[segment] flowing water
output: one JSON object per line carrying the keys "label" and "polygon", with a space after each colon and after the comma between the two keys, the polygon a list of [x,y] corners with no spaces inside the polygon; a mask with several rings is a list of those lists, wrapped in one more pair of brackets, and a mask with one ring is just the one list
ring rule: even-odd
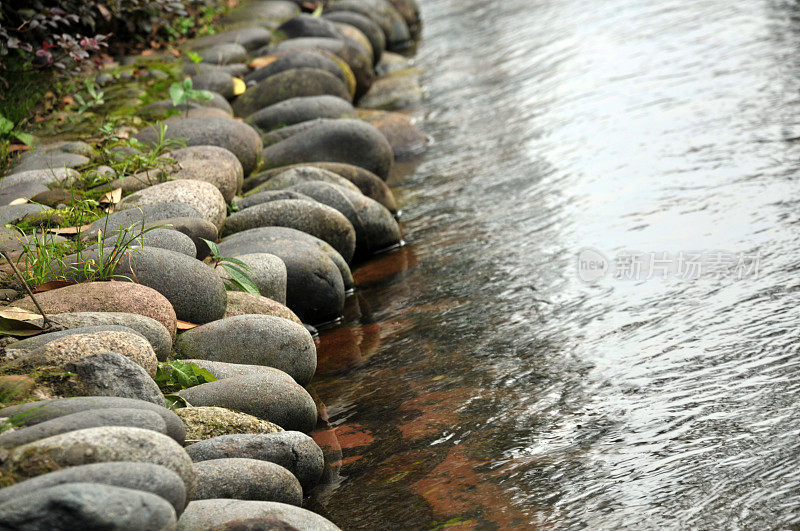
{"label": "flowing water", "polygon": [[[408,246],[365,265],[356,272],[362,290],[350,299],[345,325],[322,336],[319,375],[311,390],[326,407],[329,424],[315,434],[330,456],[327,484],[316,490],[310,505],[347,529],[511,528],[775,528],[800,523],[800,363],[798,319],[800,281],[800,5],[779,0],[421,0],[425,27],[417,58],[426,91],[418,125],[435,140],[417,169],[397,182]],[[607,275],[591,282],[591,263],[607,266]]]}

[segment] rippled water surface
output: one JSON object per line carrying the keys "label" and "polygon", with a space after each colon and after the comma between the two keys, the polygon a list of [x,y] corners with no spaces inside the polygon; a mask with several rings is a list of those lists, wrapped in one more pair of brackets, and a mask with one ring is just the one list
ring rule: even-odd
{"label": "rippled water surface", "polygon": [[[361,291],[350,299],[345,325],[322,336],[320,374],[311,389],[325,406],[330,425],[315,434],[330,456],[327,484],[317,490],[310,505],[347,529],[507,528],[511,527],[766,528],[800,522],[800,364],[798,320],[800,277],[800,9],[792,2],[760,0],[421,0],[426,25],[417,57],[427,97],[416,117],[435,142],[415,172],[397,180],[408,246],[357,270]],[[625,251],[662,253],[705,252],[704,268],[718,251],[757,260],[758,271],[663,278],[641,270],[635,280],[610,278],[585,284],[576,269],[576,254],[588,246],[612,258]]]}

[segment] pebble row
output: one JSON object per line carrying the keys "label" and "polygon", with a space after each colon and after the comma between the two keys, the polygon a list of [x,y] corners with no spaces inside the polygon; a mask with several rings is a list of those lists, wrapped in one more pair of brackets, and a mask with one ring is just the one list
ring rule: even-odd
{"label": "pebble row", "polygon": [[[302,508],[304,497],[321,481],[325,464],[322,450],[309,435],[318,421],[317,404],[305,388],[316,371],[315,327],[341,318],[347,291],[356,288],[349,265],[402,243],[394,195],[386,183],[395,161],[424,151],[426,139],[399,110],[417,104],[421,95],[416,71],[401,53],[411,47],[421,28],[416,0],[341,0],[328,2],[321,14],[302,13],[303,2],[257,0],[241,4],[222,19],[223,31],[187,43],[184,56],[202,58],[182,65],[194,88],[212,91],[213,99],[185,103],[179,116],[168,117],[166,131],[154,125],[134,133],[142,146],[182,138],[186,147],[171,150],[172,170],[120,176],[106,186],[123,192],[112,213],[81,229],[79,237],[108,245],[134,227],[151,227],[119,261],[116,281],[87,281],[84,264],[105,260],[100,249],[68,258],[69,270],[53,266],[53,280],[67,281],[60,287],[11,301],[11,307],[32,314],[40,306],[55,325],[51,332],[5,343],[0,371],[0,392],[20,402],[0,411],[15,427],[0,434],[0,527],[15,529],[339,529],[323,517]],[[92,145],[82,141],[60,141],[29,152],[0,182],[0,222],[11,225],[65,204],[70,184],[96,155]],[[181,389],[172,399],[186,406],[171,409],[155,379],[159,363],[178,358],[213,375],[215,380]],[[232,273],[207,259],[213,252],[245,263],[259,294],[228,290]],[[24,242],[16,231],[0,229],[0,250],[18,258]],[[161,117],[174,107],[170,99],[147,104],[137,111],[144,117]],[[103,73],[97,80],[112,88],[116,79]]]}

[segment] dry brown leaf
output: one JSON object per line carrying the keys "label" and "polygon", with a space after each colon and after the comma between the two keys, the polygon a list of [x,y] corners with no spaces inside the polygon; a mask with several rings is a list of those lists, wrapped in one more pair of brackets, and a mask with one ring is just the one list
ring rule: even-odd
{"label": "dry brown leaf", "polygon": [[28,198],[19,198],[15,199],[9,203],[9,206],[18,205],[24,204],[28,202]]}
{"label": "dry brown leaf", "polygon": [[263,56],[255,58],[248,63],[248,67],[252,69],[256,69],[264,67],[268,65],[277,60],[277,56]]}
{"label": "dry brown leaf", "polygon": [[46,231],[53,233],[61,235],[73,235],[77,234],[79,230],[82,231],[88,229],[92,225],[86,225],[79,227],[64,227],[50,228]]}
{"label": "dry brown leaf", "polygon": [[52,281],[49,281],[39,285],[32,291],[35,293],[39,293],[49,291],[60,288],[75,284],[75,282],[68,281],[64,280],[56,280]]}
{"label": "dry brown leaf", "polygon": [[68,95],[62,98],[62,102],[67,105],[71,105],[75,104],[75,99]]}
{"label": "dry brown leaf", "polygon": [[181,56],[181,52],[179,50],[175,49],[171,49],[167,52],[176,57],[180,57]]}
{"label": "dry brown leaf", "polygon": [[199,325],[180,320],[177,320],[177,329],[180,330],[189,330],[198,327]]}
{"label": "dry brown leaf", "polygon": [[26,321],[29,320],[40,319],[42,318],[41,314],[33,312],[20,308],[12,306],[0,311],[0,317],[10,319]]}
{"label": "dry brown leaf", "polygon": [[122,197],[122,188],[117,188],[103,195],[98,201],[102,204],[109,204],[114,205],[120,202]]}

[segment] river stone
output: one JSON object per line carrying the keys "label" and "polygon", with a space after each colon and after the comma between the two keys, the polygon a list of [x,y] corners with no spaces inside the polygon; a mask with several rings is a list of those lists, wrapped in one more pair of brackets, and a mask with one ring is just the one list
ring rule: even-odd
{"label": "river stone", "polygon": [[412,62],[406,56],[391,52],[385,52],[379,64],[375,66],[376,75],[382,77],[403,70],[410,69],[412,66]]}
{"label": "river stone", "polygon": [[9,501],[0,505],[0,521],[4,529],[35,531],[46,529],[85,529],[122,530],[139,529],[168,530],[176,528],[176,514],[174,508],[160,496],[147,492],[114,486],[89,483],[69,483],[43,489]]}
{"label": "river stone", "polygon": [[50,192],[50,189],[45,185],[35,182],[22,182],[14,185],[2,186],[4,181],[0,181],[0,205],[4,206],[18,199],[30,199],[39,195]]}
{"label": "river stone", "polygon": [[385,37],[387,50],[404,50],[412,43],[411,35],[406,21],[393,5],[385,0],[341,0],[326,6],[326,13],[341,11],[356,12],[373,20],[382,30]]}
{"label": "river stone", "polygon": [[68,153],[56,150],[37,153],[34,151],[24,158],[23,162],[15,166],[9,173],[10,175],[17,174],[33,170],[46,170],[51,172],[83,166],[89,163],[90,159],[80,154]]}
{"label": "river stone", "polygon": [[374,70],[371,69],[375,62],[372,44],[368,37],[356,27],[349,24],[338,22],[332,22],[345,41],[357,48],[360,48],[363,55],[365,55],[368,61],[370,84],[374,79]]}
{"label": "river stone", "polygon": [[243,173],[241,165],[234,155],[235,165],[231,160],[226,164],[220,159],[211,161],[198,159],[190,160],[185,160],[179,163],[180,169],[170,175],[169,179],[185,179],[202,181],[210,183],[217,187],[226,202],[230,202],[236,194],[243,181]]}
{"label": "river stone", "polygon": [[181,445],[168,436],[150,430],[128,427],[104,426],[106,427],[89,428],[56,435],[17,447],[9,452],[7,460],[1,465],[4,471],[18,477],[28,478],[58,468],[101,462],[129,461],[151,463],[163,466],[178,474],[186,486],[187,493],[191,493],[195,482],[195,475],[191,461]]}
{"label": "river stone", "polygon": [[141,247],[126,252],[117,266],[115,273],[126,278],[134,279],[136,283],[152,288],[162,294],[171,304],[178,319],[194,323],[202,324],[220,319],[224,316],[227,296],[223,282],[212,268],[200,261],[177,252],[151,247]]}
{"label": "river stone", "polygon": [[224,148],[216,146],[209,145],[207,146],[194,146],[175,150],[168,153],[167,156],[180,164],[191,161],[203,161],[210,165],[228,168],[236,175],[236,190],[240,191],[244,178],[244,169],[236,156],[230,151]]}
{"label": "river stone", "polygon": [[285,140],[264,149],[262,153],[265,168],[270,168],[305,162],[341,162],[362,167],[383,178],[388,177],[393,161],[392,149],[385,137],[374,127],[359,120],[341,119],[323,123],[313,128],[297,134]]}
{"label": "river stone", "polygon": [[218,237],[218,230],[212,223],[201,218],[183,217],[173,217],[146,224],[147,228],[157,226],[166,228],[180,232],[188,236],[194,244],[197,251],[197,258],[202,259],[209,255],[210,251],[207,244],[202,240],[217,241]]}
{"label": "river stone", "polygon": [[335,11],[323,13],[323,18],[335,22],[348,24],[356,28],[364,34],[369,41],[373,52],[373,63],[377,64],[381,59],[386,47],[385,35],[379,26],[371,19],[359,13],[348,11]]}
{"label": "river stone", "polygon": [[247,51],[242,45],[237,43],[228,42],[214,45],[196,50],[197,53],[203,58],[203,62],[222,65],[226,64],[243,62],[247,57]]}
{"label": "river stone", "polygon": [[8,363],[7,367],[56,367],[65,368],[69,363],[94,354],[98,352],[110,351],[115,352],[127,358],[145,370],[150,377],[155,377],[157,365],[157,358],[152,348],[145,338],[129,329],[125,331],[108,330],[104,331],[91,331],[92,328],[109,328],[107,327],[89,327],[91,328],[70,330],[76,334],[58,338],[32,350],[14,349],[8,352],[19,352],[13,360]]}
{"label": "river stone", "polygon": [[[133,427],[150,430],[166,434],[166,424],[163,418],[156,412],[143,409],[122,408],[114,409],[96,409],[83,411],[59,417],[31,426],[0,434],[0,448],[9,449],[60,434],[83,429],[107,426]],[[2,495],[4,491],[0,489],[0,500],[5,501]]]}
{"label": "river stone", "polygon": [[240,199],[236,201],[238,211],[260,204],[283,199],[298,199],[311,200],[311,198],[300,193],[283,189],[281,190],[272,190],[256,193]]}
{"label": "river stone", "polygon": [[289,167],[283,167],[256,174],[245,181],[243,189],[248,190],[246,197],[266,191],[284,190],[292,186],[306,182],[320,181],[333,183],[355,191],[360,191],[357,186],[334,172],[309,165],[301,164]]}
{"label": "river stone", "polygon": [[254,50],[269,43],[272,37],[272,33],[264,27],[253,26],[228,30],[194,39],[191,43],[193,47],[204,47],[227,43],[233,43],[241,45],[247,50]]}
{"label": "river stone", "polygon": [[[188,110],[191,115],[191,111],[201,109],[216,109],[225,113],[225,116],[230,117],[233,115],[232,107],[225,97],[218,93],[211,91],[212,98],[207,100],[195,100],[176,106],[175,107],[171,99],[158,100],[142,107],[139,111],[140,115],[147,118],[158,117],[166,114],[170,111],[177,110],[184,114]],[[208,67],[209,71],[218,69],[219,67],[201,64],[196,66],[203,66]]]}
{"label": "river stone", "polygon": [[175,201],[185,203],[194,207],[201,213],[202,217],[219,228],[223,225],[227,212],[225,199],[218,189],[213,184],[195,180],[181,179],[157,184],[129,195],[119,203],[118,208],[122,210],[137,208],[150,204]]}
{"label": "river stone", "polygon": [[[248,87],[253,86],[267,78],[284,71],[299,69],[314,69],[326,71],[341,80],[348,89],[349,100],[355,92],[349,89],[348,78],[348,72],[342,66],[349,68],[338,58],[326,52],[311,50],[292,50],[273,56],[268,56],[272,61],[265,66],[255,69],[243,78]],[[355,89],[355,81],[354,76],[350,81]]]}
{"label": "river stone", "polygon": [[43,489],[69,483],[89,483],[130,489],[154,494],[164,499],[172,505],[177,514],[181,514],[186,506],[186,496],[185,487],[180,477],[172,471],[162,466],[146,463],[120,462],[111,462],[107,463],[97,463],[73,467],[46,474],[21,482],[0,490],[0,505],[10,500],[29,496]]}
{"label": "river stone", "polygon": [[396,160],[402,160],[411,158],[425,151],[427,147],[428,138],[414,126],[410,119],[405,114],[397,112],[390,112],[364,109],[357,112],[358,118],[368,122],[381,132],[387,139],[392,148]]}
{"label": "river stone", "polygon": [[[393,214],[397,212],[397,206],[392,192],[385,182],[373,173],[363,168],[349,164],[328,162],[317,162],[285,166],[263,171],[247,179],[242,188],[248,194],[255,193],[255,189],[260,187],[277,176],[287,171],[299,168],[314,168],[321,169],[339,176],[339,181],[327,180],[326,181],[341,185],[345,180],[354,186],[345,186],[353,190],[358,189],[366,196],[371,198],[383,205]],[[295,182],[291,184],[299,184]]]}
{"label": "river stone", "polygon": [[[195,259],[197,255],[197,250],[195,245],[191,238],[180,232],[166,228],[154,228],[143,233],[139,230],[127,230],[123,231],[127,238],[135,238],[130,247],[139,247],[143,246],[164,249],[179,253]],[[116,242],[120,231],[116,231],[104,239],[104,249],[112,249]]]}
{"label": "river stone", "polygon": [[247,529],[272,529],[328,531],[339,531],[338,527],[324,517],[302,508],[277,502],[245,500],[217,499],[192,501],[188,506],[178,522],[178,531],[200,531],[212,528],[237,529],[236,525],[246,521]]}
{"label": "river stone", "polygon": [[420,13],[421,12],[419,4],[417,0],[388,0],[407,23],[413,34],[417,29],[411,27],[417,25],[421,22]]}
{"label": "river stone", "polygon": [[257,315],[266,315],[286,319],[301,325],[303,324],[298,317],[287,307],[283,304],[271,299],[258,295],[236,291],[232,291],[228,293],[228,302],[225,317],[229,317],[252,314]]}
{"label": "river stone", "polygon": [[350,101],[350,95],[343,81],[327,71],[317,69],[301,68],[283,71],[266,78],[255,85],[247,88],[246,92],[237,98],[233,105],[234,111],[237,116],[249,116],[260,110],[285,100],[298,97],[328,95],[338,97],[346,101]]}
{"label": "river stone", "polygon": [[115,352],[107,351],[87,356],[66,364],[64,368],[77,375],[78,386],[82,391],[82,396],[112,396],[137,399],[154,403],[160,405],[165,405],[164,397],[156,383],[144,369],[127,358]]}
{"label": "river stone", "polygon": [[231,98],[235,95],[234,80],[232,75],[226,72],[218,70],[200,73],[192,76],[192,85],[194,90],[205,90],[217,92],[226,98]]}
{"label": "river stone", "polygon": [[262,365],[253,365],[223,362],[200,359],[184,359],[184,361],[196,364],[212,373],[218,380],[240,376],[265,374],[274,377],[283,379],[289,383],[293,383],[294,379],[284,372],[275,368]]}
{"label": "river stone", "polygon": [[153,411],[159,414],[164,419],[167,429],[167,434],[182,445],[185,439],[185,429],[182,422],[173,411],[166,408],[152,403],[139,400],[115,397],[74,397],[46,400],[21,404],[0,409],[0,416],[7,417],[21,416],[21,426],[32,426],[53,419],[83,411],[113,408],[114,409],[139,409]]}
{"label": "river stone", "polygon": [[121,230],[134,230],[134,235],[140,232],[143,226],[147,227],[152,226],[154,222],[177,217],[202,218],[200,211],[196,208],[186,203],[180,202],[162,202],[116,212],[97,220],[81,233],[80,237],[85,240],[96,240],[100,232],[110,235],[115,234]]}
{"label": "river stone", "polygon": [[187,446],[186,451],[194,462],[217,459],[238,457],[268,461],[282,466],[295,475],[303,487],[308,489],[316,485],[322,476],[324,465],[323,452],[311,437],[296,431],[284,431],[279,433],[263,434],[234,434],[215,437]]}
{"label": "river stone", "polygon": [[291,17],[298,13],[300,10],[299,4],[291,1],[275,0],[255,0],[257,1],[245,3],[227,13],[220,21],[223,24],[233,24],[238,23],[255,24],[267,26],[276,21],[281,21]]}
{"label": "river stone", "polygon": [[246,121],[258,127],[263,130],[268,131],[319,118],[339,118],[353,116],[354,112],[353,106],[347,101],[334,96],[324,95],[292,98],[280,102],[249,115]]}
{"label": "river stone", "polygon": [[17,221],[26,216],[48,210],[48,207],[42,205],[30,203],[24,204],[0,206],[0,225],[5,225]]}
{"label": "river stone", "polygon": [[[162,324],[174,339],[176,329],[176,318],[174,309],[168,300],[156,290],[142,285],[125,282],[93,282],[72,285],[37,294],[36,299],[47,314],[71,313],[80,311],[97,312],[110,311],[132,313],[152,318]],[[14,302],[15,306],[31,311],[37,311],[30,297]]]}
{"label": "river stone", "polygon": [[313,377],[316,367],[316,348],[312,337],[302,325],[282,318],[265,315],[246,314],[227,318],[200,326],[187,331],[178,336],[174,345],[175,352],[182,357],[206,359],[216,361],[262,365],[273,367],[283,371],[291,376],[302,385],[307,384]]}
{"label": "river stone", "polygon": [[[117,325],[127,327],[137,332],[146,338],[153,348],[159,360],[164,362],[171,351],[172,339],[164,325],[152,318],[132,313],[118,312],[76,312],[74,313],[63,313],[52,315],[48,315],[48,319],[57,324],[68,329],[108,325]],[[33,322],[41,325],[42,319]]]}
{"label": "river stone", "polygon": [[74,327],[70,329],[51,331],[17,341],[5,347],[8,355],[13,358],[15,350],[24,351],[30,351],[41,347],[56,340],[71,336],[83,334],[109,331],[124,332],[134,332],[136,331],[123,325],[113,324],[101,324],[81,327]]}
{"label": "river stone", "polygon": [[254,53],[258,55],[280,54],[297,50],[313,50],[327,52],[336,56],[346,63],[354,77],[356,83],[355,98],[357,99],[368,90],[374,80],[374,73],[372,69],[372,58],[370,52],[359,43],[347,37],[343,36],[338,38],[312,37],[303,37],[291,39],[263,48]]}
{"label": "river stone", "polygon": [[[363,229],[353,204],[345,193],[345,188],[334,184],[320,181],[313,181],[292,186],[289,190],[298,192],[306,196],[312,200],[323,204],[335,209],[343,215],[351,224],[355,230],[357,247],[362,245],[361,241],[363,237]],[[349,191],[354,194],[361,195],[361,192],[355,192]]]}
{"label": "river stone", "polygon": [[[279,241],[300,242],[314,246],[326,254],[339,270],[345,289],[348,290],[354,287],[354,281],[349,266],[342,256],[330,245],[324,241],[309,234],[292,228],[275,226],[253,229],[232,235],[225,239],[225,248],[230,250],[235,257],[240,253],[246,253],[249,245],[253,251],[259,248],[263,243],[269,243]],[[288,288],[288,268],[287,270],[287,290]]]}
{"label": "river stone", "polygon": [[197,476],[197,485],[190,500],[212,499],[221,498],[280,502],[298,506],[302,504],[303,493],[301,485],[292,473],[277,464],[261,460],[241,458],[226,458],[198,462],[193,465]]}
{"label": "river stone", "polygon": [[232,113],[227,113],[224,111],[219,109],[208,107],[197,107],[189,109],[185,115],[186,118],[205,118],[209,117],[222,118],[228,118],[232,116]]}
{"label": "river stone", "polygon": [[[248,274],[258,288],[262,296],[284,305],[286,301],[286,294],[287,276],[286,267],[282,260],[276,256],[265,253],[251,253],[235,257],[249,267]],[[230,278],[225,268],[216,268],[217,272],[223,280]],[[231,291],[228,295],[229,304],[228,309],[233,310],[230,306],[232,301],[231,296],[236,291]]]}
{"label": "river stone", "polygon": [[341,38],[341,34],[337,30],[335,26],[329,21],[320,17],[316,17],[310,14],[301,13],[292,18],[285,21],[275,30],[275,34],[284,39],[291,39],[301,37],[323,37],[336,39]]}
{"label": "river stone", "polygon": [[347,189],[340,189],[341,193],[349,199],[355,210],[359,227],[357,234],[360,251],[368,253],[374,253],[401,244],[401,233],[399,225],[389,210],[379,203],[360,193],[353,192]]}
{"label": "river stone", "polygon": [[[220,251],[227,256],[235,256],[252,252],[264,252],[276,255],[282,259],[287,269],[287,306],[305,323],[322,323],[335,320],[342,316],[346,285],[341,274],[343,270],[350,271],[342,257],[340,266],[319,246],[297,237],[284,237],[270,232],[274,227],[242,232],[227,239],[220,243]],[[305,234],[299,231],[294,232]]]}
{"label": "river stone", "polygon": [[325,123],[336,121],[332,118],[319,118],[302,122],[260,134],[262,141],[265,148],[287,139],[295,135],[311,129]]}
{"label": "river stone", "polygon": [[239,232],[255,228],[273,226],[280,226],[292,228],[305,232],[327,242],[337,250],[347,262],[351,261],[355,248],[356,238],[354,228],[347,219],[341,213],[330,207],[314,201],[306,200],[278,200],[257,205],[233,214],[227,220],[223,229],[223,235]]}
{"label": "river stone", "polygon": [[401,110],[415,107],[423,98],[423,92],[419,80],[419,71],[414,69],[395,72],[376,81],[365,95],[359,101],[359,106],[365,109],[392,110]]}
{"label": "river stone", "polygon": [[287,430],[310,431],[315,427],[317,415],[316,405],[306,390],[298,384],[272,374],[254,374],[223,379],[182,390],[177,393],[193,406],[217,406],[244,412],[274,423]]}
{"label": "river stone", "polygon": [[62,184],[73,179],[77,179],[80,175],[76,170],[62,167],[53,169],[40,169],[17,172],[7,175],[0,180],[0,189],[4,190],[14,186],[25,184],[31,185],[36,184],[43,186],[56,185]]}
{"label": "river stone", "polygon": [[[236,155],[243,167],[246,176],[255,169],[262,146],[258,133],[250,126],[233,119],[212,117],[201,118],[176,118],[168,120],[168,129],[165,136],[171,139],[184,138],[187,146],[215,145],[227,149]],[[152,126],[139,132],[135,137],[140,141],[151,144],[157,142],[160,132]]]}
{"label": "river stone", "polygon": [[284,431],[280,427],[272,423],[247,414],[218,407],[185,407],[174,410],[185,424],[187,441],[200,441],[221,435],[245,433],[274,433]]}

